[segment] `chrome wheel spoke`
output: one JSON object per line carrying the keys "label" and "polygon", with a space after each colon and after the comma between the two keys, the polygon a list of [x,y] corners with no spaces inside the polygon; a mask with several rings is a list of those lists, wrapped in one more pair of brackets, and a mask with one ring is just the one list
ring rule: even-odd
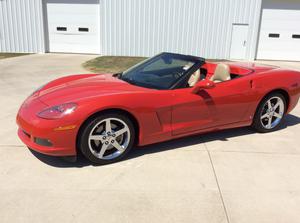
{"label": "chrome wheel spoke", "polygon": [[97,140],[102,142],[105,140],[102,138],[106,136],[103,135],[92,135],[88,138],[91,140]]}
{"label": "chrome wheel spoke", "polygon": [[282,115],[278,113],[274,112],[274,117],[278,118],[282,118]]}
{"label": "chrome wheel spoke", "polygon": [[117,137],[129,131],[128,127],[124,127],[123,129],[119,130],[114,133],[116,137]]}
{"label": "chrome wheel spoke", "polygon": [[271,128],[272,121],[272,117],[269,117],[268,119],[268,123],[266,127],[269,128]]}
{"label": "chrome wheel spoke", "polygon": [[262,114],[261,119],[264,119],[268,117],[268,114],[267,113],[263,115]]}
{"label": "chrome wheel spoke", "polygon": [[119,151],[122,152],[125,150],[117,141],[113,141],[115,142],[111,144]]}
{"label": "chrome wheel spoke", "polygon": [[109,145],[110,144],[107,144],[103,143],[100,151],[98,154],[99,159],[100,158],[103,158],[103,156],[107,149]]}
{"label": "chrome wheel spoke", "polygon": [[279,101],[274,105],[273,109],[274,108],[275,111],[280,105],[280,102]]}
{"label": "chrome wheel spoke", "polygon": [[271,109],[272,107],[271,101],[270,99],[267,103],[268,107],[268,109]]}
{"label": "chrome wheel spoke", "polygon": [[105,122],[105,129],[106,133],[109,132],[111,132],[112,128],[111,127],[111,123],[110,119],[107,119]]}

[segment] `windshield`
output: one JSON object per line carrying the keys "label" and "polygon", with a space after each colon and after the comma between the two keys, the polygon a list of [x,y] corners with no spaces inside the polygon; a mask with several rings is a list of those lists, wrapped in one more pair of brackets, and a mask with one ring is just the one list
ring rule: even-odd
{"label": "windshield", "polygon": [[160,89],[168,89],[174,84],[190,70],[197,62],[194,58],[194,60],[182,55],[176,54],[167,53],[163,53],[142,62],[129,69],[122,74],[121,79],[135,85],[149,88]]}

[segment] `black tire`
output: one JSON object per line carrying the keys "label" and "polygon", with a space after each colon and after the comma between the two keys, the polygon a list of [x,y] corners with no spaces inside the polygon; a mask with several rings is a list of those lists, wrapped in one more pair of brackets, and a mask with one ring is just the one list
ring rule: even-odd
{"label": "black tire", "polygon": [[[104,113],[93,117],[88,120],[82,127],[78,137],[78,143],[77,145],[80,150],[85,157],[90,161],[96,164],[100,164],[101,165],[113,163],[119,161],[125,157],[132,148],[134,146],[135,138],[135,129],[133,124],[131,120],[125,115],[119,112],[110,112],[108,113]],[[98,123],[103,122],[103,120],[110,119],[110,118],[114,119],[118,119],[126,123],[130,133],[129,134],[128,145],[124,151],[118,156],[114,158],[110,159],[101,159],[93,154],[89,146],[89,137],[91,132]],[[111,148],[114,149],[116,148]]]}
{"label": "black tire", "polygon": [[[254,117],[253,120],[251,127],[258,132],[262,133],[266,133],[278,130],[279,127],[280,129],[280,125],[281,125],[284,118],[287,106],[286,98],[281,94],[276,92],[275,92],[266,96],[259,104]],[[284,111],[282,115],[282,117],[278,123],[277,125],[272,128],[269,128],[269,129],[264,126],[261,120],[261,116],[263,112],[266,108],[265,106],[268,101],[272,98],[275,98],[273,97],[277,97],[281,99],[283,103],[284,107]]]}

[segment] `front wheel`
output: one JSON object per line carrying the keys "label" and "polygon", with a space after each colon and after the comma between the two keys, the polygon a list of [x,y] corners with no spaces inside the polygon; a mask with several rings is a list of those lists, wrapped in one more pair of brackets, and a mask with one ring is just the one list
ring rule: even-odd
{"label": "front wheel", "polygon": [[120,113],[106,113],[93,118],[86,123],[83,127],[81,132],[79,136],[79,141],[78,145],[80,149],[84,156],[92,162],[99,164],[106,164],[115,162],[121,160],[130,150],[134,146],[135,131],[134,127],[131,121],[127,116]]}
{"label": "front wheel", "polygon": [[274,93],[265,97],[259,105],[255,115],[254,118],[253,122],[252,127],[259,132],[260,132],[264,133],[273,131],[279,128],[280,124],[281,124],[285,114],[286,108],[286,100],[284,96],[282,94],[278,93]]}

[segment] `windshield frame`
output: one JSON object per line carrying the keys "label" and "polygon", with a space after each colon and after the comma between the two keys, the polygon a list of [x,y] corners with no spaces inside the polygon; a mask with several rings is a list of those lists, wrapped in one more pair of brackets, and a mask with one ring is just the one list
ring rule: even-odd
{"label": "windshield frame", "polygon": [[[186,77],[193,73],[196,69],[200,68],[205,62],[205,59],[200,57],[193,56],[180,54],[164,52],[159,54],[140,62],[132,67],[121,73],[120,77],[119,78],[124,81],[128,82],[130,84],[141,87],[159,90],[165,90],[178,88],[182,83],[182,81],[186,79]],[[174,82],[169,87],[165,88],[160,87],[146,83],[136,82],[129,79],[126,79],[126,73],[130,72],[134,72],[142,68],[140,67],[142,66],[146,66],[156,61],[158,57],[160,57],[165,56],[163,55],[174,57],[172,58],[179,59],[189,61],[194,63],[191,67],[184,72],[178,79],[174,80]]]}

